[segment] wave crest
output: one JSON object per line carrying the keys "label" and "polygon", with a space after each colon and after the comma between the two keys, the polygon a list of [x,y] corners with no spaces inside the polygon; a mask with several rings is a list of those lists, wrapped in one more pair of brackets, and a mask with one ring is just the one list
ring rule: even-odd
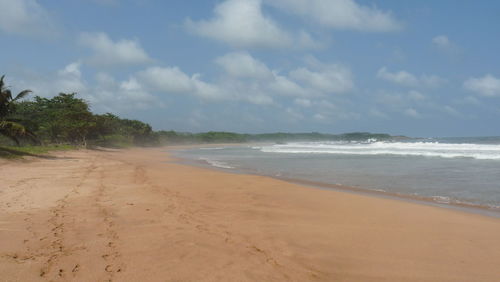
{"label": "wave crest", "polygon": [[275,153],[312,154],[331,154],[354,155],[389,155],[412,156],[451,158],[470,158],[484,160],[500,160],[500,145],[494,144],[459,144],[432,142],[366,142],[362,143],[342,142],[297,142],[299,143],[279,144],[259,148],[262,152]]}

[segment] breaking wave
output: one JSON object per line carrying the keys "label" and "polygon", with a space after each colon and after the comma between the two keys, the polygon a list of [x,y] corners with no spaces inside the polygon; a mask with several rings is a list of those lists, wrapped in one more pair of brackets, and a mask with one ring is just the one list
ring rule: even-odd
{"label": "breaking wave", "polygon": [[281,144],[259,147],[262,152],[275,153],[306,154],[331,154],[354,155],[386,155],[409,156],[435,157],[448,158],[470,158],[484,160],[500,160],[500,144],[466,144],[468,143],[459,144],[432,142],[387,142],[373,141],[371,142],[362,142],[358,143],[348,142],[301,142],[285,144]]}
{"label": "breaking wave", "polygon": [[231,166],[224,162],[210,159],[206,158],[200,158],[198,159],[207,163],[212,166],[220,168],[229,169],[233,169],[235,168]]}

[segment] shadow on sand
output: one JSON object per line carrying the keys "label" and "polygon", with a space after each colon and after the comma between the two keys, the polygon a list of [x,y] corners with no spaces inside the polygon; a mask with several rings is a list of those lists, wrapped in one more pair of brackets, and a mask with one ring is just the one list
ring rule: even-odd
{"label": "shadow on sand", "polygon": [[52,160],[59,159],[69,159],[71,158],[63,157],[59,157],[47,154],[35,154],[27,152],[25,152],[9,148],[1,147],[0,148],[0,158],[11,159],[18,159],[24,157],[31,157],[45,159],[54,159]]}

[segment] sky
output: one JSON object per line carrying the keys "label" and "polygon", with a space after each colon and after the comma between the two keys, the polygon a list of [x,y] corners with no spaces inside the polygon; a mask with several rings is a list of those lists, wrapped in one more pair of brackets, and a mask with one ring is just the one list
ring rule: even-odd
{"label": "sky", "polygon": [[500,1],[490,0],[466,1],[444,0],[401,1],[395,0],[197,0],[0,0],[0,74],[5,74],[7,84],[15,91],[30,89],[38,96],[52,97],[61,92],[76,94],[90,103],[93,111],[99,113],[111,112],[125,118],[138,119],[151,124],[154,129],[199,132],[212,130],[253,133],[276,132],[312,132],[339,133],[360,131],[379,132],[417,137],[470,136],[500,136]]}

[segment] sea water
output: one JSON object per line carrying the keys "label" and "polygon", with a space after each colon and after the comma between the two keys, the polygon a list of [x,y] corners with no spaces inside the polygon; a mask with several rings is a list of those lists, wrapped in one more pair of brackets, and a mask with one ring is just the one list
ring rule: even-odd
{"label": "sea water", "polygon": [[284,144],[251,145],[210,147],[182,150],[178,152],[179,156],[207,165],[230,171],[258,174],[281,178],[303,180],[318,183],[341,185],[392,195],[433,201],[439,203],[472,206],[500,211],[500,137],[472,138],[416,139],[401,142],[369,140],[358,142],[337,141],[333,142],[292,142]]}

